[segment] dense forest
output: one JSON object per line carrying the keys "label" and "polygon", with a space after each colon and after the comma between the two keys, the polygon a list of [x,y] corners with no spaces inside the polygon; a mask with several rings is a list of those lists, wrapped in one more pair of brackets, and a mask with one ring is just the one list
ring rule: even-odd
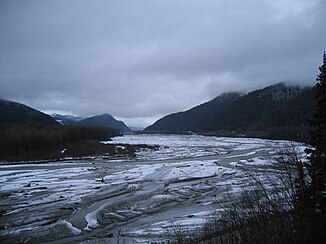
{"label": "dense forest", "polygon": [[[50,116],[37,110],[22,104],[16,102],[0,99],[0,160],[9,161],[41,160],[56,159],[67,157],[78,157],[98,155],[115,154],[115,149],[110,146],[99,143],[102,140],[108,140],[114,136],[119,135],[123,133],[121,129],[104,126],[100,124],[84,125],[63,125]],[[129,149],[128,153],[133,151]]]}
{"label": "dense forest", "polygon": [[53,118],[49,115],[32,108],[23,104],[7,100],[0,99],[0,124],[4,123],[5,124],[11,123],[14,124],[23,124],[34,123],[46,125],[59,125],[59,123]]}
{"label": "dense forest", "polygon": [[280,83],[275,85],[251,92],[245,95],[241,95],[237,93],[229,93],[223,94],[208,102],[186,111],[168,115],[157,121],[152,125],[146,128],[144,132],[173,133],[185,133],[189,131],[207,135],[256,137],[274,139],[285,139],[308,142],[309,138],[309,128],[308,119],[313,115],[315,88],[303,88],[292,86],[288,86],[284,83]]}
{"label": "dense forest", "polygon": [[[300,159],[300,155],[294,148],[285,150],[280,153],[275,169],[266,173],[272,186],[268,189],[257,175],[246,171],[249,177],[255,181],[252,186],[253,192],[243,192],[239,199],[235,198],[231,199],[234,203],[222,213],[220,217],[214,217],[204,225],[202,229],[188,233],[175,227],[170,231],[176,243],[181,244],[187,243],[192,244],[198,243],[207,244],[221,244],[226,243],[230,244],[249,243],[261,244],[276,243],[326,243],[326,169],[326,52],[323,53],[323,65],[319,68],[320,73],[317,77],[317,83],[314,88],[315,98],[315,105],[311,112],[312,116],[308,122],[310,126],[310,143],[313,147],[306,150],[309,161],[305,162]],[[283,184],[277,185],[273,179],[280,179]],[[274,194],[267,194],[270,190]]]}
{"label": "dense forest", "polygon": [[52,125],[30,124],[0,124],[0,160],[6,160],[10,161],[17,160],[25,160],[44,159],[59,158],[65,156],[62,150],[73,145],[76,149],[76,144],[83,145],[85,150],[85,142],[105,140],[108,140],[114,136],[119,135],[120,131],[114,129],[98,127],[72,126]]}
{"label": "dense forest", "polygon": [[82,118],[74,116],[68,115],[52,114],[53,119],[54,118],[61,123],[65,125],[69,125],[90,126],[97,126],[111,128],[120,130],[124,132],[131,132],[131,129],[122,121],[116,120],[113,116],[109,114],[105,114],[87,117],[88,118]]}

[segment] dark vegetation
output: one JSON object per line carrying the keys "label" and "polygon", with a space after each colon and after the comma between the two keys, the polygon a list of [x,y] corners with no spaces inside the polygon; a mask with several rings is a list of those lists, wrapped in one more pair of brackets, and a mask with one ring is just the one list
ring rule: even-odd
{"label": "dark vegetation", "polygon": [[104,115],[94,116],[90,117],[82,120],[78,122],[78,125],[91,126],[97,126],[113,128],[118,129],[124,132],[128,132],[132,131],[123,123],[125,122],[119,121],[117,120],[110,115],[108,114],[102,114]]}
{"label": "dark vegetation", "polygon": [[[27,124],[0,124],[0,160],[5,161],[35,160],[48,159],[55,159],[68,156],[82,156],[99,155],[105,151],[105,145],[100,144],[99,140],[108,140],[114,136],[118,135],[121,133],[114,129],[95,127],[69,126],[55,125]],[[61,150],[68,149],[63,153]]]}
{"label": "dark vegetation", "polygon": [[157,121],[152,125],[146,128],[144,132],[175,133],[186,133],[190,131],[207,135],[230,136],[239,136],[256,137],[272,139],[284,139],[308,142],[309,136],[308,132],[310,127],[306,119],[311,117],[315,102],[314,103],[315,88],[303,88],[286,86],[285,84],[281,83],[259,90],[257,90],[242,96],[237,93],[231,93],[223,94],[212,100],[187,111],[168,115]]}
{"label": "dark vegetation", "polygon": [[22,104],[10,101],[0,99],[0,124],[4,123],[5,124],[11,123],[12,124],[21,124],[34,123],[46,125],[59,125],[59,123],[54,119],[50,116],[32,108]]}
{"label": "dark vegetation", "polygon": [[[62,125],[50,116],[32,108],[22,104],[10,101],[0,99],[0,161],[7,161],[44,160],[65,158],[66,157],[80,157],[104,155],[108,156],[117,155],[127,155],[132,156],[137,149],[146,147],[143,145],[137,145],[133,146],[127,145],[117,151],[115,145],[105,145],[100,143],[101,140],[109,140],[114,136],[121,135],[123,131],[131,131],[123,122],[115,120],[111,115],[94,116],[90,118],[83,120],[70,116],[61,116],[69,125]],[[74,122],[68,123],[69,119]]]}
{"label": "dark vegetation", "polygon": [[313,148],[306,151],[309,155],[309,162],[302,162],[295,150],[288,150],[281,153],[275,169],[269,173],[273,175],[270,178],[267,171],[265,176],[269,179],[269,184],[264,184],[259,177],[247,170],[248,175],[254,182],[252,190],[244,192],[240,198],[231,199],[232,205],[226,207],[224,212],[212,219],[200,230],[190,233],[186,233],[177,227],[169,231],[175,243],[226,243],[230,244],[239,243],[326,243],[326,234],[325,230],[326,222],[326,53],[324,53],[323,64],[320,68],[320,73],[317,78],[316,93],[316,108],[310,123],[312,127],[311,134],[311,144]]}
{"label": "dark vegetation", "polygon": [[82,141],[68,145],[64,154],[65,157],[72,157],[76,158],[81,157],[95,156],[108,157],[125,157],[132,158],[136,156],[136,152],[141,149],[158,150],[159,146],[154,145],[138,144],[103,144],[93,140],[94,141]]}
{"label": "dark vegetation", "polygon": [[53,114],[52,116],[63,124],[65,125],[69,125],[90,126],[97,126],[116,129],[120,130],[124,132],[131,132],[131,129],[128,128],[123,121],[119,121],[117,120],[112,116],[108,114],[106,114],[94,116],[89,117],[84,119],[72,116],[66,115]]}
{"label": "dark vegetation", "polygon": [[279,157],[272,171],[266,171],[263,176],[252,169],[245,170],[247,174],[249,187],[239,195],[231,196],[227,200],[222,213],[217,213],[209,219],[203,228],[194,233],[190,232],[186,233],[176,226],[169,231],[176,243],[188,243],[192,244],[199,243],[212,243],[210,244],[235,243],[301,243],[300,238],[296,232],[296,221],[300,221],[295,216],[296,191],[299,187],[299,182],[296,180],[298,171],[304,170],[304,165],[301,160],[297,157],[298,155],[294,148],[291,147],[281,152]]}
{"label": "dark vegetation", "polygon": [[299,217],[304,220],[300,224],[298,231],[303,231],[307,229],[313,234],[317,235],[321,238],[320,242],[326,242],[326,234],[325,230],[326,222],[326,52],[324,52],[323,59],[323,65],[319,68],[320,72],[317,77],[316,92],[316,108],[310,123],[313,128],[311,132],[311,145],[314,147],[306,152],[310,154],[310,163],[308,166],[308,174],[312,181],[303,189],[299,189],[297,207]]}
{"label": "dark vegetation", "polygon": [[174,133],[181,133],[191,131],[195,132],[201,130],[206,127],[211,117],[222,112],[226,107],[235,101],[240,98],[240,93],[225,93],[208,102],[204,103],[186,111],[172,114],[166,116],[160,119],[150,126],[144,129],[145,132],[149,132]]}

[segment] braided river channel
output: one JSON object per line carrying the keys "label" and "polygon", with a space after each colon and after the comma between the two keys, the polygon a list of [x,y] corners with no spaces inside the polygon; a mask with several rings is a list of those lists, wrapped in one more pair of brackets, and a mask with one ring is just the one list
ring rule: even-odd
{"label": "braided river channel", "polygon": [[183,230],[192,230],[198,228],[211,218],[218,216],[232,198],[252,186],[248,172],[256,173],[267,186],[271,177],[264,179],[268,172],[273,171],[280,151],[290,148],[297,151],[303,161],[307,159],[304,150],[307,145],[286,141],[267,140],[251,138],[237,138],[209,137],[197,135],[125,135],[104,143],[117,144],[117,150],[124,144],[137,144],[158,145],[158,149],[144,149],[137,151],[133,157],[120,156],[114,157],[98,157],[78,159],[66,159],[50,162],[0,163],[0,241],[11,243],[117,243],[117,240],[123,240],[127,243],[164,243],[168,238],[169,230],[177,226]]}

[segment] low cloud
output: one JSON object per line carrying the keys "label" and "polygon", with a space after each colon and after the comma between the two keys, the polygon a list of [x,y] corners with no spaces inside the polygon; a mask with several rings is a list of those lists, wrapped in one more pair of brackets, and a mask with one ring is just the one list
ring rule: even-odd
{"label": "low cloud", "polygon": [[303,85],[314,85],[326,41],[326,1],[287,0],[283,1],[259,0],[239,1],[99,1],[28,1],[0,1],[0,97],[26,103],[31,106],[46,111],[64,111],[83,116],[108,113],[125,120],[129,126],[146,126],[166,114],[186,109],[213,98],[223,92],[230,91],[249,91],[277,82],[288,81]]}

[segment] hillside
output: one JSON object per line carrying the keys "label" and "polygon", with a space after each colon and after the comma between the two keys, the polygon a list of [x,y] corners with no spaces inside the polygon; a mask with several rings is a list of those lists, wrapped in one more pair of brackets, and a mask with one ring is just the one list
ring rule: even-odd
{"label": "hillside", "polygon": [[108,114],[106,114],[94,116],[89,117],[84,119],[79,117],[68,115],[52,114],[52,117],[56,119],[59,122],[65,125],[71,125],[92,126],[98,126],[107,128],[111,128],[120,130],[124,132],[131,132],[131,129],[126,126],[123,121],[119,121],[117,120],[112,116]]}
{"label": "hillside", "polygon": [[124,124],[124,122],[116,120],[114,117],[108,114],[104,114],[102,115],[94,116],[81,120],[78,122],[77,123],[78,125],[91,126],[97,126],[110,128],[122,130],[124,132],[128,132],[132,131]]}
{"label": "hillside", "polygon": [[144,131],[150,132],[171,133],[180,133],[192,131],[196,132],[208,126],[210,118],[217,114],[222,110],[228,105],[232,103],[236,100],[240,98],[240,93],[225,93],[208,102],[202,104],[190,109],[190,110],[185,111],[171,114],[164,117],[155,122],[154,124],[144,129]]}
{"label": "hillside", "polygon": [[0,124],[32,124],[55,125],[59,125],[59,123],[54,119],[50,116],[46,114],[25,105],[19,103],[6,100],[0,99]]}
{"label": "hillside", "polygon": [[72,125],[77,124],[81,119],[82,121],[82,118],[70,115],[63,115],[54,113],[54,114],[51,115],[55,120],[64,125]]}
{"label": "hillside", "polygon": [[238,135],[279,139],[306,140],[308,137],[308,127],[306,119],[310,117],[314,108],[314,88],[301,88],[293,86],[288,86],[282,82],[278,84],[254,91],[242,96],[236,93],[223,94],[208,102],[186,111],[165,116],[157,121],[149,127],[145,128],[144,132],[168,133],[184,133],[190,131],[204,134],[223,135]]}

